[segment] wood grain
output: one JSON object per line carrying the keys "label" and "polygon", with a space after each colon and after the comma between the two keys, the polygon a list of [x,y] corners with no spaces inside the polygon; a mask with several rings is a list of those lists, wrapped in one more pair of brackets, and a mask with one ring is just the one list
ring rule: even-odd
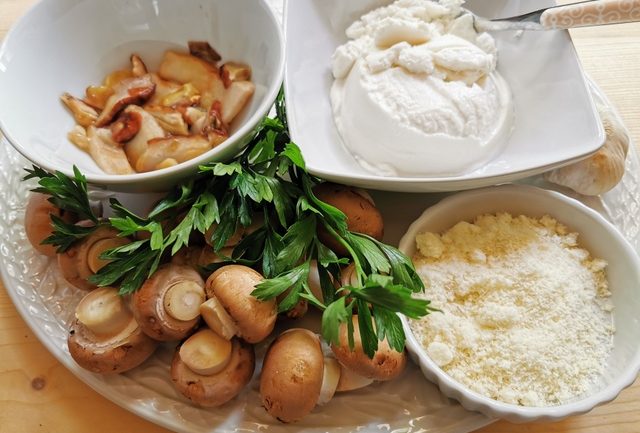
{"label": "wood grain", "polygon": [[[105,399],[76,378],[52,357],[34,336],[13,306],[2,283],[0,283],[0,383],[0,433],[37,432],[94,433],[124,431],[159,433],[167,431],[130,413]],[[584,69],[605,92],[618,109],[626,123],[635,142],[640,144],[640,39],[640,24],[625,24],[605,27],[577,29],[571,32]],[[482,429],[478,433],[505,433],[509,432],[546,433],[636,433],[640,431],[640,382],[636,382],[632,387],[624,391],[614,402],[598,408],[586,415],[574,417],[554,424],[526,424],[516,425],[505,422],[498,422]],[[4,37],[9,28],[34,1],[30,0],[0,0],[0,40]]]}

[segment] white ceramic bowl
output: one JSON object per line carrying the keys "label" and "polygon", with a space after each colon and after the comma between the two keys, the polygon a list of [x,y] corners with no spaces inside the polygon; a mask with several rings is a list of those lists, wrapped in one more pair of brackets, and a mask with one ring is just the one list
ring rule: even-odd
{"label": "white ceramic bowl", "polygon": [[[329,95],[333,80],[330,67],[331,57],[337,46],[346,42],[345,28],[365,12],[388,3],[393,0],[292,0],[287,2],[285,11],[286,57],[285,85],[289,128],[292,138],[302,148],[309,171],[328,180],[374,189],[412,192],[461,190],[504,183],[541,173],[559,165],[567,164],[595,152],[604,142],[604,133],[587,86],[568,31],[525,32],[519,35],[512,31],[494,33],[498,49],[498,70],[511,88],[514,105],[514,129],[502,151],[480,168],[455,176],[384,176],[366,171],[343,145],[334,123]],[[481,16],[492,18],[513,16],[554,4],[553,0],[494,1],[468,0],[464,5]]]}
{"label": "white ceramic bowl", "polygon": [[[113,190],[135,192],[165,189],[196,172],[198,165],[208,161],[230,159],[244,146],[260,121],[268,112],[281,86],[284,64],[284,42],[280,26],[267,2],[263,0],[183,0],[41,0],[24,15],[6,37],[0,50],[0,129],[17,150],[32,162],[48,170],[58,170],[69,174],[73,164],[77,165],[92,184]],[[164,51],[168,49],[186,49],[188,40],[206,40],[221,54],[223,61],[232,60],[250,64],[256,89],[250,104],[232,126],[231,136],[221,145],[196,158],[173,167],[152,172],[129,175],[107,175],[97,166],[88,154],[76,148],[65,136],[76,122],[58,98],[64,91],[80,97],[88,85],[99,84],[109,72],[129,67],[129,57],[134,52],[140,55],[151,71],[156,70]]]}
{"label": "white ceramic bowl", "polygon": [[567,404],[547,407],[526,407],[499,402],[472,391],[449,376],[430,359],[411,331],[407,320],[403,317],[408,349],[426,377],[435,383],[446,396],[456,399],[467,409],[480,411],[488,416],[507,419],[512,422],[551,421],[586,412],[598,405],[612,400],[626,387],[634,382],[640,369],[640,273],[640,259],[635,251],[612,224],[598,213],[579,202],[556,192],[523,185],[506,185],[460,193],[449,197],[429,208],[412,224],[400,242],[400,250],[411,257],[415,251],[415,237],[420,231],[443,232],[461,220],[470,221],[479,214],[503,211],[535,217],[550,215],[579,233],[579,243],[591,252],[593,256],[608,261],[607,276],[614,306],[613,317],[616,331],[613,338],[613,350],[606,362],[604,373],[587,395]]}

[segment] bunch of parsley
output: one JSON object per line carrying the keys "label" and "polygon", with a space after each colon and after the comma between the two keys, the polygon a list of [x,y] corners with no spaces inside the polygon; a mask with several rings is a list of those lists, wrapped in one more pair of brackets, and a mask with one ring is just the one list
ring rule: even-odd
{"label": "bunch of parsley", "polygon": [[[51,174],[37,167],[29,171],[25,179],[38,178],[39,187],[34,190],[50,195],[52,204],[99,224],[109,224],[125,238],[146,231],[149,236],[105,252],[101,257],[111,261],[91,278],[98,286],[119,285],[121,294],[133,293],[165,262],[187,245],[194,232],[206,234],[213,224],[217,224],[209,241],[218,252],[239,227],[248,227],[256,218],[262,218],[263,224],[239,243],[225,261],[202,269],[205,273],[225,264],[238,263],[258,268],[266,279],[256,286],[252,294],[263,301],[286,293],[277,306],[280,312],[289,310],[303,298],[322,311],[322,335],[328,342],[337,343],[340,324],[346,323],[350,344],[353,348],[353,325],[351,317],[357,310],[359,331],[365,353],[372,358],[380,340],[387,338],[390,346],[399,351],[404,349],[405,335],[397,312],[416,319],[433,311],[427,300],[417,299],[411,295],[424,289],[422,283],[409,259],[397,249],[365,235],[348,231],[345,213],[318,199],[312,189],[320,180],[307,173],[301,151],[290,139],[287,128],[282,93],[276,102],[277,117],[263,119],[254,137],[244,151],[229,163],[213,162],[201,166],[197,175],[168,194],[144,217],[134,214],[112,198],[109,203],[114,215],[107,221],[100,220],[90,206],[85,178],[74,166],[74,177],[70,178],[59,172]],[[60,253],[95,229],[73,225],[53,216],[54,234],[43,243],[56,245]],[[321,226],[341,243],[349,253],[349,257],[339,257],[319,240],[316,232]],[[340,269],[351,262],[355,265],[357,284],[336,288],[333,282],[340,281]],[[322,300],[315,296],[307,283],[312,261],[316,262],[322,290]]]}

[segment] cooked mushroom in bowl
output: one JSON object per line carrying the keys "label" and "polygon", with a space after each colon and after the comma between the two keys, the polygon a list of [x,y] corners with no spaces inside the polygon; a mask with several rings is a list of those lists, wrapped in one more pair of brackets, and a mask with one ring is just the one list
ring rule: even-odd
{"label": "cooked mushroom in bowl", "polygon": [[[201,164],[214,160],[221,161],[232,157],[245,146],[270,108],[280,88],[284,65],[284,44],[279,23],[265,0],[175,2],[168,0],[154,2],[115,0],[106,1],[44,0],[31,9],[6,37],[0,50],[0,94],[11,103],[0,106],[0,128],[7,139],[23,156],[44,169],[72,174],[74,164],[86,175],[90,184],[117,191],[164,191],[195,173]],[[66,139],[70,130],[72,139],[78,146]],[[131,148],[122,159],[123,148]],[[188,50],[187,41],[196,41]],[[185,106],[183,114],[176,107]],[[199,99],[195,105],[189,98]]]}

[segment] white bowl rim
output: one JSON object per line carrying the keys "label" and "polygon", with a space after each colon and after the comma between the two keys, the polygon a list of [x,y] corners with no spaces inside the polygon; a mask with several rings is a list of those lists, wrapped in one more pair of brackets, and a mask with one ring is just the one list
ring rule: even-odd
{"label": "white bowl rim", "polygon": [[[536,407],[527,407],[502,402],[492,399],[474,391],[455,380],[432,361],[415,337],[405,316],[401,315],[408,350],[416,357],[422,371],[427,370],[436,377],[436,384],[446,396],[460,401],[466,408],[479,411],[491,417],[502,418],[512,422],[555,421],[569,416],[588,412],[597,406],[611,401],[617,397],[622,390],[633,384],[640,372],[640,344],[636,349],[627,369],[604,388],[579,400],[556,406]],[[399,242],[399,249],[404,252],[415,242],[415,236],[428,218],[434,213],[463,204],[471,196],[492,195],[498,193],[513,193],[550,198],[564,203],[583,213],[597,224],[601,225],[619,246],[621,252],[633,263],[638,281],[640,281],[640,259],[637,252],[612,223],[605,219],[601,214],[575,199],[558,192],[528,185],[508,184],[461,192],[447,197],[424,211],[409,227]]]}
{"label": "white bowl rim", "polygon": [[[278,40],[279,54],[276,77],[269,85],[262,102],[257,108],[254,114],[241,125],[222,145],[229,146],[251,132],[268,113],[276,99],[283,82],[285,63],[285,46],[283,29],[273,9],[266,0],[258,0],[267,11],[267,15],[274,26]],[[178,174],[192,167],[205,163],[210,159],[209,154],[220,147],[216,147],[194,158],[174,166],[148,172],[137,173],[124,175],[114,174],[89,174],[83,173],[89,184],[109,186],[126,185],[147,181],[160,177],[169,177],[173,174]],[[36,165],[52,173],[58,171],[68,176],[74,176],[72,167],[59,168],[37,155],[28,155],[23,146],[19,145],[17,140],[10,134],[2,118],[0,118],[0,131],[10,144],[31,163]],[[15,33],[24,26],[26,21],[34,11],[45,3],[53,0],[39,0],[29,8],[10,29],[0,45],[0,59],[11,42]]]}

